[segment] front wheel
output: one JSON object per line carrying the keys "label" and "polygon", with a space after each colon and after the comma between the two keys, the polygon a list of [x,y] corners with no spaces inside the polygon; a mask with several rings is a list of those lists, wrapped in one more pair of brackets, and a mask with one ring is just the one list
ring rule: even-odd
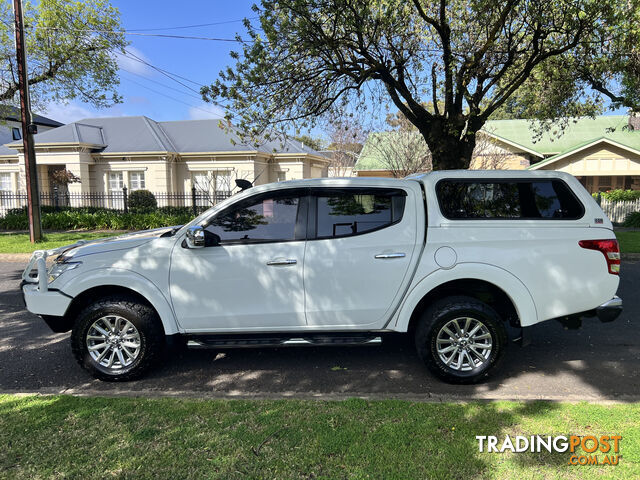
{"label": "front wheel", "polygon": [[451,296],[436,302],[426,309],[421,318],[415,334],[416,347],[419,355],[430,371],[446,382],[460,384],[476,383],[487,377],[503,356],[507,343],[507,337],[504,323],[495,310],[488,305],[472,297],[460,296]]}
{"label": "front wheel", "polygon": [[107,381],[121,381],[132,380],[141,376],[152,366],[163,351],[165,342],[164,333],[157,314],[151,307],[126,296],[116,296],[98,300],[81,311],[76,320],[71,337],[72,350],[79,364],[96,378]]}

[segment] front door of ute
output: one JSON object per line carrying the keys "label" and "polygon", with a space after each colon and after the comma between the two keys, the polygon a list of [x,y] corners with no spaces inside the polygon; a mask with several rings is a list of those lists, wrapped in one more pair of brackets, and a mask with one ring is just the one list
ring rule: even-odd
{"label": "front door of ute", "polygon": [[171,299],[179,324],[188,332],[253,331],[294,328],[305,325],[303,271],[306,228],[307,197],[305,189],[289,189],[258,194],[239,201],[218,213],[204,224],[207,246],[199,249],[189,249],[179,242],[173,249],[170,270],[170,289]]}

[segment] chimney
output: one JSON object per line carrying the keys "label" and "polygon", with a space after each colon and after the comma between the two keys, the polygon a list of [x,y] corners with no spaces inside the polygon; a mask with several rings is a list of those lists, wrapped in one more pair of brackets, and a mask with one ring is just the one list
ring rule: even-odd
{"label": "chimney", "polygon": [[640,129],[640,117],[638,113],[639,112],[632,112],[629,116],[628,121],[628,125],[630,130],[633,131],[639,131]]}

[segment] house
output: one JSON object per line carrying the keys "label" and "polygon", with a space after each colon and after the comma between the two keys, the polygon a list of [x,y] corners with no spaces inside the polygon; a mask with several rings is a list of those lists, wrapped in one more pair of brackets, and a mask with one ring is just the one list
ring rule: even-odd
{"label": "house", "polygon": [[[6,144],[21,141],[23,136],[20,109],[9,105],[0,105],[0,192],[6,191],[10,192],[18,190],[18,178],[15,174],[16,170],[17,154],[16,150],[7,147]],[[36,114],[32,114],[32,123],[36,125],[39,132],[44,132],[62,126],[63,124],[52,119]]]}
{"label": "house", "polygon": [[[531,170],[546,169],[565,171],[577,177],[590,192],[604,191],[614,189],[640,189],[640,118],[626,115],[607,115],[594,118],[580,118],[571,120],[565,130],[554,129],[538,137],[529,120],[499,120],[487,122],[479,134],[471,168],[482,169],[527,169]],[[355,167],[359,176],[376,175],[390,175],[382,160],[368,154],[366,145]]]}
{"label": "house", "polygon": [[[129,190],[146,189],[160,195],[168,195],[191,192],[192,186],[207,190],[228,191],[236,187],[234,180],[240,178],[259,184],[285,180],[327,176],[329,159],[298,142],[284,141],[265,142],[258,147],[245,144],[233,132],[221,127],[218,120],[201,120],[157,122],[145,116],[90,118],[71,123],[52,130],[41,132],[34,136],[40,190],[45,195],[55,188],[53,176],[57,170],[66,169],[80,179],[79,183],[72,183],[67,186],[70,196],[120,194],[125,186]],[[0,159],[0,168],[11,175],[12,190],[25,191],[23,151],[22,142],[8,142],[3,148],[4,155]]]}

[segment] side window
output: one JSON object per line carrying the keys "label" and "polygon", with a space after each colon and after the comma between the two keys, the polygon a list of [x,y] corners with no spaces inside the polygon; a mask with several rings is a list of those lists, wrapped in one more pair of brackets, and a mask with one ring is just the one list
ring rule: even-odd
{"label": "side window", "polygon": [[298,213],[300,202],[300,197],[296,195],[276,195],[272,194],[252,197],[231,206],[213,217],[205,227],[205,232],[207,244],[219,243],[223,245],[253,243],[289,241],[298,239],[302,240],[301,235],[296,233],[296,226],[298,222]]}
{"label": "side window", "polygon": [[516,179],[510,180],[475,181],[457,180],[443,180],[437,183],[436,191],[440,208],[444,216],[450,219],[577,219],[583,216],[585,209],[569,188],[562,180],[544,179],[531,181]]}
{"label": "side window", "polygon": [[316,235],[318,239],[344,237],[374,231],[391,225],[400,221],[404,211],[406,194],[403,190],[377,189],[359,189],[355,190],[338,190],[334,193],[329,191],[317,194],[317,220]]}

